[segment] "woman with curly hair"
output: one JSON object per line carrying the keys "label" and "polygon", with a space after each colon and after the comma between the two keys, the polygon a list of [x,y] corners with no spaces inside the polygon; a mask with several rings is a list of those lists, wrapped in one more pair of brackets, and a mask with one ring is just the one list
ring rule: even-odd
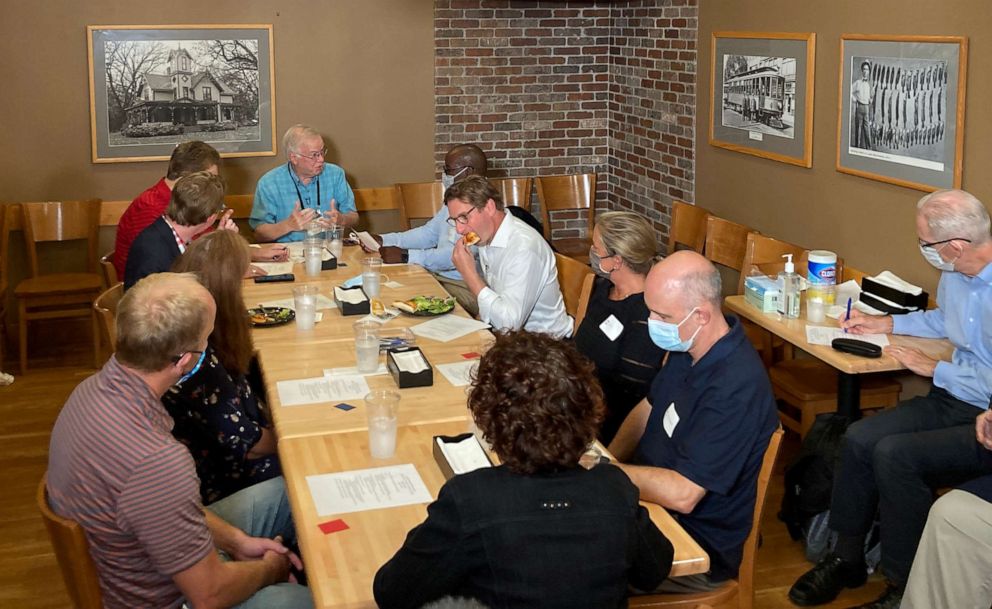
{"label": "woman with curly hair", "polygon": [[262,394],[249,380],[254,351],[249,320],[242,297],[242,279],[250,264],[249,246],[243,237],[232,231],[220,230],[201,237],[192,242],[173,265],[173,272],[193,272],[213,297],[216,304],[215,324],[199,369],[184,382],[171,388],[161,399],[175,422],[173,435],[191,450],[201,485],[201,495],[204,504],[212,503],[254,484],[282,475],[276,448],[276,437],[260,403]]}
{"label": "woman with curly hair", "polygon": [[496,609],[626,607],[628,584],[640,589],[653,589],[669,574],[674,550],[638,502],[638,491],[622,471],[611,465],[598,465],[587,471],[577,463],[595,437],[603,412],[603,398],[591,364],[570,344],[543,334],[515,330],[498,336],[492,348],[482,357],[467,402],[477,425],[503,464],[456,476],[446,483],[429,509],[426,521],[411,531],[398,553],[378,571],[374,583],[375,599],[382,609],[414,608],[446,595],[468,596]]}

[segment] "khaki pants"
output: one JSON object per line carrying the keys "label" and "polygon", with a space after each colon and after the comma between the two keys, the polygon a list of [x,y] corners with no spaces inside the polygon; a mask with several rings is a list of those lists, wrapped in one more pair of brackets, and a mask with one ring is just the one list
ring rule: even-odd
{"label": "khaki pants", "polygon": [[457,280],[445,277],[435,273],[431,273],[442,286],[472,317],[477,319],[479,313],[477,300],[463,280]]}
{"label": "khaki pants", "polygon": [[953,490],[940,498],[932,507],[913,563],[900,609],[988,609],[992,603],[992,504],[966,491]]}

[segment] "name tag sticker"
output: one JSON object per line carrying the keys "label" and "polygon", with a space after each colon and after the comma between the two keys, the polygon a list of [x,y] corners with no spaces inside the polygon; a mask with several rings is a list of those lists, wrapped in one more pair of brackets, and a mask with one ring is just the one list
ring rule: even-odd
{"label": "name tag sticker", "polygon": [[611,341],[615,341],[623,331],[624,327],[622,323],[612,314],[599,326],[601,330]]}
{"label": "name tag sticker", "polygon": [[676,427],[680,421],[680,418],[675,408],[675,404],[673,401],[666,410],[663,419],[663,426],[665,431],[670,438],[673,434]]}

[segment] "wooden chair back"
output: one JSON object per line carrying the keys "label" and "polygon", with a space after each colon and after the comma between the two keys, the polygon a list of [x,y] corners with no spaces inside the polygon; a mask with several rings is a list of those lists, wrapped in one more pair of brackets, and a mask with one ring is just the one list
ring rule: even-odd
{"label": "wooden chair back", "polygon": [[704,251],[705,257],[712,262],[740,272],[743,266],[748,234],[754,232],[751,228],[741,224],[715,216],[711,215],[706,219],[706,233]]}
{"label": "wooden chair back", "polygon": [[97,273],[98,256],[97,252],[101,202],[98,198],[89,200],[22,203],[23,227],[31,277],[39,277],[37,249],[37,243],[87,240],[87,272]]}
{"label": "wooden chair back", "polygon": [[419,183],[399,183],[395,185],[402,208],[403,222],[407,228],[410,228],[410,220],[417,219],[430,219],[438,212],[443,204],[444,191],[441,182],[423,182]]}
{"label": "wooden chair back", "polygon": [[[4,204],[0,206],[0,294],[2,294],[2,288],[6,285],[9,280],[8,270],[9,258],[9,237],[13,221],[13,217],[16,212],[14,204]],[[0,300],[0,309],[3,309],[3,302]]]}
{"label": "wooden chair back", "polygon": [[104,348],[104,353],[108,359],[115,349],[117,332],[116,327],[116,314],[120,300],[123,296],[123,283],[118,282],[100,294],[93,303],[93,307],[97,314],[101,332],[101,341]]}
{"label": "wooden chair back", "polygon": [[517,177],[513,178],[500,178],[488,180],[500,193],[503,201],[506,206],[518,206],[530,212],[531,206],[531,195],[533,180],[531,177]]}
{"label": "wooden chair back", "polygon": [[100,258],[100,263],[106,288],[113,286],[119,281],[116,268],[114,265],[114,251],[112,250]]}
{"label": "wooden chair back", "polygon": [[579,305],[575,317],[573,331],[573,337],[585,317],[595,278],[595,273],[586,276],[583,282],[579,297]]}
{"label": "wooden chair back", "polygon": [[737,579],[728,581],[714,590],[705,592],[688,594],[668,594],[633,596],[629,598],[629,607],[665,607],[670,608],[681,607],[686,608],[710,605],[725,608],[752,609],[754,604],[754,573],[761,522],[765,508],[770,480],[779,451],[784,431],[780,426],[772,435],[764,454],[757,481],[756,498],[752,519],[752,527],[745,541],[742,560]]}
{"label": "wooden chair back", "polygon": [[555,257],[559,283],[564,300],[566,311],[574,318],[577,314],[581,302],[580,298],[584,282],[588,276],[593,275],[593,271],[589,266],[570,257],[555,253]]}
{"label": "wooden chair back", "polygon": [[62,517],[54,513],[49,506],[46,485],[47,474],[42,478],[37,491],[37,504],[52,544],[65,585],[73,605],[77,609],[102,609],[103,605],[98,573],[89,551],[89,546],[82,527],[76,522]]}
{"label": "wooden chair back", "polygon": [[792,254],[796,270],[801,275],[805,275],[808,250],[799,246],[767,236],[752,232],[747,234],[745,252],[737,294],[744,294],[744,282],[746,277],[753,274],[775,275],[783,270],[785,262],[784,255]]}
{"label": "wooden chair back", "polygon": [[536,177],[538,199],[542,216],[545,238],[551,241],[551,231],[550,212],[560,210],[584,210],[588,234],[591,239],[595,206],[596,178],[596,173]]}
{"label": "wooden chair back", "polygon": [[679,201],[673,201],[671,211],[671,225],[669,230],[668,253],[674,252],[679,244],[699,253],[703,253],[707,238],[707,218],[711,215],[708,211],[700,207]]}

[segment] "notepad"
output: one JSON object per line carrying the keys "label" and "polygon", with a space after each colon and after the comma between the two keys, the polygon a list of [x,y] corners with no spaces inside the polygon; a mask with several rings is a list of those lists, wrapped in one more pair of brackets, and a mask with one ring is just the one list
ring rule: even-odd
{"label": "notepad", "polygon": [[307,476],[306,478],[318,517],[431,502],[433,499],[416,468],[411,464],[400,465]]}

